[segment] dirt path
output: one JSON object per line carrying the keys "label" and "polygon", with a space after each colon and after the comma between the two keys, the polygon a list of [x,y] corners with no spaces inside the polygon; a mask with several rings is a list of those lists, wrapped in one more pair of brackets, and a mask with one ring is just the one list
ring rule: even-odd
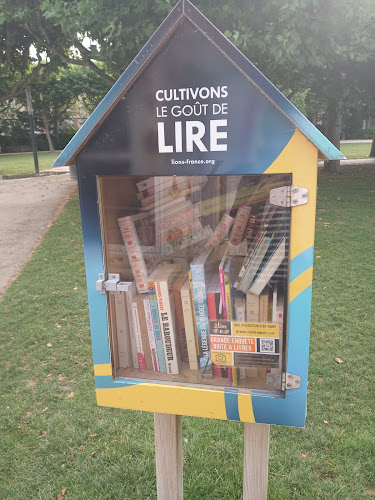
{"label": "dirt path", "polygon": [[25,264],[30,258],[34,250],[39,243],[54,217],[59,213],[77,185],[76,180],[71,179],[68,173],[63,175],[54,175],[13,180],[0,180],[0,300],[12,280],[16,278]]}

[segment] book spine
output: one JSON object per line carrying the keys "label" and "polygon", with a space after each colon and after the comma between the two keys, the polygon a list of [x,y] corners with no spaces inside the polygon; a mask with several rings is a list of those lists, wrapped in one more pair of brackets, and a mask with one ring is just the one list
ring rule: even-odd
{"label": "book spine", "polygon": [[194,328],[194,321],[192,308],[190,291],[190,287],[188,288],[181,288],[181,295],[182,309],[184,318],[186,339],[187,345],[188,356],[190,369],[194,370],[198,370],[195,329]]}
{"label": "book spine", "polygon": [[225,213],[216,228],[213,234],[207,242],[204,248],[214,248],[218,246],[227,234],[229,230],[232,225],[234,220],[232,217]]}
{"label": "book spine", "polygon": [[137,349],[138,363],[140,371],[146,371],[146,366],[144,352],[142,342],[140,325],[139,321],[138,312],[137,302],[135,300],[132,304],[132,311],[133,319],[134,333],[136,344]]}
{"label": "book spine", "polygon": [[156,292],[158,301],[159,317],[162,334],[163,344],[166,363],[167,373],[172,374],[179,374],[179,369],[178,362],[176,341],[173,320],[171,302],[169,295],[168,286],[167,282],[163,281],[159,282],[155,282],[156,288]]}
{"label": "book spine", "polygon": [[[159,199],[176,198],[184,194],[189,194],[189,190],[194,187],[201,184],[208,177],[204,176],[194,176],[192,177],[174,177],[172,183],[163,183],[158,186],[159,194]],[[149,190],[146,190],[147,196],[143,196],[141,192],[137,194],[138,199],[141,200],[142,205],[146,206],[157,201],[156,197],[157,191],[154,187]]]}
{"label": "book spine", "polygon": [[184,318],[183,315],[181,295],[181,286],[177,286],[173,288],[173,293],[175,308],[175,313],[177,334],[179,342],[180,352],[182,361],[188,364],[189,360],[187,346]]}
{"label": "book spine", "polygon": [[225,271],[224,274],[225,295],[225,299],[227,315],[227,320],[231,321],[232,319],[233,321],[233,314],[232,297],[230,280],[229,276],[229,272]]}
{"label": "book spine", "polygon": [[172,215],[160,220],[155,223],[155,231],[158,232],[163,233],[185,224],[190,221],[200,217],[200,212],[199,205],[193,205],[178,213]]}
{"label": "book spine", "polygon": [[227,313],[226,298],[225,287],[224,272],[222,268],[220,268],[219,271],[220,289],[221,297],[222,311],[223,319],[225,320],[229,319],[227,317]]}
{"label": "book spine", "polygon": [[117,343],[119,363],[119,367],[126,368],[131,365],[131,351],[129,330],[129,326],[126,302],[125,294],[122,292],[113,293],[114,297],[115,313],[116,323]]}
{"label": "book spine", "polygon": [[127,309],[128,314],[129,326],[130,337],[131,349],[132,359],[134,368],[138,369],[139,367],[136,341],[134,333],[135,328],[134,325],[132,309],[132,302],[135,296],[135,283],[133,282],[125,293]]}
{"label": "book spine", "polygon": [[259,322],[259,297],[260,296],[249,293],[247,293],[246,298],[246,321],[249,322]]}
{"label": "book spine", "polygon": [[196,348],[197,353],[199,353],[199,345],[197,329],[196,320],[195,301],[194,303],[193,287],[191,271],[192,270],[188,271],[189,287],[191,303],[192,307],[193,319],[195,338],[195,342]]}
{"label": "book spine", "polygon": [[190,235],[196,231],[202,230],[202,226],[199,219],[195,219],[174,229],[171,229],[161,235],[161,245],[165,245],[177,240],[181,239],[182,237]]}
{"label": "book spine", "polygon": [[131,268],[138,292],[141,293],[146,293],[148,289],[147,286],[147,277],[148,275],[145,263],[134,224],[130,217],[119,218],[118,221],[125,247],[129,260]]}
{"label": "book spine", "polygon": [[258,232],[255,239],[251,244],[248,251],[247,255],[245,258],[238,276],[234,284],[234,288],[237,288],[249,265],[260,243],[264,237],[265,236],[264,232],[258,231]]}
{"label": "book spine", "polygon": [[229,240],[231,244],[236,246],[242,241],[245,230],[251,211],[251,207],[247,206],[239,208],[233,223],[232,229]]}
{"label": "book spine", "polygon": [[166,255],[169,255],[201,241],[208,238],[212,235],[212,230],[210,226],[206,226],[201,229],[197,231],[190,235],[187,235],[180,239],[175,241],[173,241],[166,245],[165,250]]}
{"label": "book spine", "polygon": [[155,339],[150,304],[149,297],[145,295],[144,300],[144,307],[146,323],[148,334],[152,360],[154,371],[160,371],[159,368]]}
{"label": "book spine", "polygon": [[155,342],[158,361],[159,371],[165,373],[166,371],[166,367],[162,337],[158,309],[156,292],[155,285],[153,280],[148,280],[149,302],[150,306],[154,332]]}
{"label": "book spine", "polygon": [[208,311],[205,279],[204,264],[191,264],[191,272],[193,288],[194,305],[195,309],[197,333],[199,347],[200,361],[200,368],[203,377],[212,377],[212,363],[209,350],[209,328]]}
{"label": "book spine", "polygon": [[257,251],[254,255],[254,259],[249,264],[243,276],[242,277],[237,289],[246,293],[248,290],[266,254],[268,248],[270,244],[271,238],[265,237],[262,242],[259,246]]}

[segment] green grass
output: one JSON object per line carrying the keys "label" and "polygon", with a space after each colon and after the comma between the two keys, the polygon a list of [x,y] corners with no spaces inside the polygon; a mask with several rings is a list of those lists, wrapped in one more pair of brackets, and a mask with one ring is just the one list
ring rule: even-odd
{"label": "green grass", "polygon": [[[1,362],[0,403],[0,499],[20,500],[27,498],[56,499],[64,486],[69,500],[113,499],[142,500],[156,498],[153,429],[153,414],[96,407],[78,201],[74,198],[51,227],[31,260],[0,302],[0,356]],[[320,176],[317,209],[312,331],[307,424],[305,430],[272,426],[271,433],[268,498],[273,500],[308,499],[347,500],[372,499],[375,495],[375,451],[372,371],[374,347],[374,294],[375,278],[373,273],[375,172],[372,168],[346,169],[340,176]],[[185,499],[230,500],[242,498],[243,425],[238,423],[183,417],[184,473]],[[336,364],[335,357],[341,358],[345,363]]]}
{"label": "green grass", "polygon": [[[34,161],[32,153],[24,153],[20,154],[0,154],[0,175],[25,174],[31,174],[35,173]],[[38,154],[39,172],[50,168],[59,154],[59,152],[42,152]]]}
{"label": "green grass", "polygon": [[340,147],[341,152],[345,155],[347,159],[361,159],[368,158],[371,148],[371,143],[342,143]]}

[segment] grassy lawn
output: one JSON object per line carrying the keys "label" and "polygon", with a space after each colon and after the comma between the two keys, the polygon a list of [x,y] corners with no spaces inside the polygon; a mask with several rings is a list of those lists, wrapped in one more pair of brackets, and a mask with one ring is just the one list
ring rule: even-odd
{"label": "grassy lawn", "polygon": [[[1,361],[0,402],[0,498],[18,500],[27,498],[56,499],[64,487],[70,500],[113,499],[142,500],[156,498],[153,429],[153,414],[96,407],[78,199],[74,197],[51,227],[31,260],[0,302],[0,357]],[[312,331],[307,424],[305,430],[272,426],[269,472],[269,500],[307,499],[350,500],[375,498],[375,423],[372,373],[374,346],[374,299],[375,276],[373,267],[375,175],[374,169],[364,167],[359,169],[345,168],[345,173],[338,176],[320,176],[317,209]],[[185,499],[224,500],[242,499],[243,424],[183,417],[184,473]],[[343,359],[342,365],[335,362],[335,357]]]}
{"label": "grassy lawn", "polygon": [[[35,173],[34,161],[32,153],[24,153],[20,154],[0,154],[0,175],[23,174],[31,174]],[[39,171],[42,171],[50,168],[59,154],[59,152],[42,152],[38,154]]]}
{"label": "grassy lawn", "polygon": [[368,158],[371,148],[371,143],[342,143],[340,147],[341,152],[349,159],[359,159]]}

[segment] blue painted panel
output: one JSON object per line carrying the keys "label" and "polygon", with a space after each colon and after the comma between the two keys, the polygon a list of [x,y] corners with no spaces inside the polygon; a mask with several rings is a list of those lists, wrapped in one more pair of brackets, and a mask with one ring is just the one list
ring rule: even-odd
{"label": "blue painted panel", "polygon": [[289,276],[289,281],[291,282],[301,274],[308,269],[313,266],[314,246],[312,246],[294,258],[290,261]]}
{"label": "blue painted panel", "polygon": [[95,385],[96,389],[116,389],[120,387],[128,387],[140,384],[145,382],[140,381],[122,380],[117,379],[116,381],[113,380],[111,376],[96,376],[95,379]]}
{"label": "blue painted panel", "polygon": [[228,421],[229,420],[240,421],[239,409],[238,406],[238,393],[234,392],[225,392],[224,395],[225,403],[225,407]]}
{"label": "blue painted panel", "polygon": [[101,235],[97,203],[96,184],[96,178],[94,175],[88,176],[78,169],[78,177],[80,197],[81,215],[86,274],[89,310],[93,352],[93,358],[94,364],[107,364],[111,362],[110,356],[107,317],[107,302],[106,295],[103,295],[96,291],[96,283],[99,273],[104,273],[104,267],[101,242]]}

